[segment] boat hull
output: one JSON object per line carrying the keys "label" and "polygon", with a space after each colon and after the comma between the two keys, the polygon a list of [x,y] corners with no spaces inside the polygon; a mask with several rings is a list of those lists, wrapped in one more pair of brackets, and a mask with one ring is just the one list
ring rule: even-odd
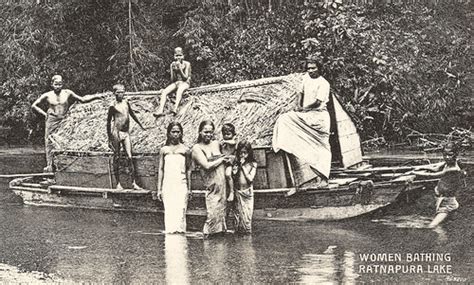
{"label": "boat hull", "polygon": [[[337,187],[329,187],[322,189],[296,189],[292,188],[282,189],[255,190],[254,197],[254,219],[259,220],[290,221],[331,221],[352,218],[378,210],[399,200],[405,200],[410,197],[424,192],[431,187],[433,183],[421,182],[408,183],[404,182],[398,183],[386,183],[376,184],[369,188],[357,186]],[[10,183],[11,190],[23,199],[25,205],[102,210],[147,212],[163,212],[163,206],[161,202],[152,198],[151,190],[118,190],[102,188],[95,188],[64,186],[53,186],[45,187],[38,184],[19,181]],[[187,215],[192,216],[205,216],[205,191],[193,190],[193,198],[189,201]]]}

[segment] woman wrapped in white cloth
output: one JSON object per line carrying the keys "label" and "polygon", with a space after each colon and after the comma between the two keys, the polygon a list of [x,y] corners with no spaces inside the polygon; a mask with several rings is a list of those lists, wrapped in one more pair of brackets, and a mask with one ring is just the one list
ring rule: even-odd
{"label": "woman wrapped in white cloth", "polygon": [[176,122],[171,122],[167,129],[167,140],[164,147],[161,148],[159,156],[159,165],[160,169],[158,173],[157,195],[158,199],[163,201],[164,209],[165,233],[184,233],[186,230],[186,213],[188,198],[191,198],[191,163],[191,158],[189,149],[183,143],[183,129],[180,123]]}
{"label": "woman wrapped in white cloth", "polygon": [[275,124],[273,134],[273,148],[275,152],[282,150],[294,156],[293,160],[296,160],[299,167],[309,167],[313,171],[299,171],[299,175],[295,175],[295,180],[296,186],[300,186],[314,180],[318,181],[318,186],[329,178],[331,162],[331,152],[329,140],[330,128],[330,117],[326,105],[329,100],[330,86],[328,82],[320,73],[321,67],[320,63],[313,61],[308,61],[306,64],[307,73],[304,75],[301,93],[299,93],[296,101],[297,105],[294,111],[288,112],[279,116]]}

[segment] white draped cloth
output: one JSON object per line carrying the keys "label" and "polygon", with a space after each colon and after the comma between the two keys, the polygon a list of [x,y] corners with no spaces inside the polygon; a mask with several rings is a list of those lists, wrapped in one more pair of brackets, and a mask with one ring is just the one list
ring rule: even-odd
{"label": "white draped cloth", "polygon": [[322,102],[318,108],[313,108],[308,111],[297,112],[293,111],[280,115],[276,122],[274,127],[272,144],[275,152],[282,150],[295,156],[304,162],[308,164],[315,170],[327,178],[329,177],[331,162],[331,153],[329,140],[330,128],[330,117],[326,107],[329,98],[330,84],[321,76],[315,79],[311,78],[308,74],[304,74],[302,88],[303,98],[301,107],[308,107],[317,100]]}
{"label": "white draped cloth", "polygon": [[188,197],[186,174],[186,167],[185,165],[186,161],[184,153],[169,153],[164,156],[163,184],[162,189],[163,201],[165,212],[164,218],[165,222],[165,233],[174,233],[179,232],[184,233],[186,230],[186,212]]}

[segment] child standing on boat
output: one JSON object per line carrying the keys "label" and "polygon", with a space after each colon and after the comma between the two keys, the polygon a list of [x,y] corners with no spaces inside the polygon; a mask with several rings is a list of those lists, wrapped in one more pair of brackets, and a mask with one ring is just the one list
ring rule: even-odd
{"label": "child standing on boat", "polygon": [[[236,146],[237,145],[235,127],[232,123],[225,123],[222,128],[222,135],[223,139],[220,144],[222,154],[226,155],[230,155],[231,157],[235,156]],[[234,182],[232,176],[232,171],[234,159],[233,158],[232,162],[227,165],[225,169],[225,174],[228,190],[229,191],[227,201],[232,202],[234,199]]]}
{"label": "child standing on boat", "polygon": [[130,117],[132,117],[137,124],[144,130],[144,128],[137,118],[130,105],[127,100],[124,99],[125,87],[121,84],[117,84],[113,86],[116,102],[114,105],[109,107],[107,121],[107,132],[109,141],[109,145],[113,152],[113,170],[117,184],[116,189],[122,190],[123,188],[120,182],[119,163],[121,155],[121,146],[125,149],[128,163],[131,169],[133,184],[133,188],[137,190],[142,189],[141,187],[136,184],[135,175],[135,170],[132,158],[132,151],[129,131],[130,127]]}
{"label": "child standing on boat", "polygon": [[465,186],[464,183],[464,171],[462,171],[457,162],[457,153],[458,151],[456,145],[452,143],[448,143],[443,150],[443,155],[445,163],[441,164],[438,169],[435,169],[435,172],[417,171],[412,171],[412,173],[417,175],[436,178],[440,178],[439,182],[435,189],[435,195],[437,196],[436,209],[436,215],[430,224],[429,227],[433,228],[437,226],[446,219],[449,213],[458,209],[459,205],[455,196],[457,191]]}
{"label": "child standing on boat", "polygon": [[183,51],[181,47],[176,47],[174,51],[174,59],[176,60],[171,63],[170,68],[171,79],[172,83],[163,90],[162,90],[160,98],[160,104],[159,108],[157,112],[153,114],[156,118],[164,115],[164,108],[167,96],[172,92],[176,91],[176,99],[174,108],[172,112],[175,116],[177,114],[179,105],[183,94],[190,87],[191,73],[191,66],[190,62],[184,60],[184,56]]}
{"label": "child standing on boat", "polygon": [[246,234],[251,233],[251,227],[254,204],[253,191],[253,181],[256,175],[257,165],[251,144],[246,141],[242,141],[237,144],[236,155],[236,162],[233,168],[232,173],[235,183],[235,201],[233,210],[235,222],[235,233],[242,233]]}

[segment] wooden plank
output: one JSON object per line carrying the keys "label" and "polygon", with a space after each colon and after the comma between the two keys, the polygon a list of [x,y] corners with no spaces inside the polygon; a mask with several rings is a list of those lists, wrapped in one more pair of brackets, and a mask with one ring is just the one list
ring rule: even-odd
{"label": "wooden plank", "polygon": [[341,121],[337,121],[337,132],[339,136],[342,136],[354,133],[357,133],[357,129],[350,118],[347,118]]}
{"label": "wooden plank", "polygon": [[335,185],[339,186],[343,185],[348,184],[358,179],[357,177],[353,178],[353,177],[349,178],[344,178],[330,179],[329,181],[330,187],[335,184]]}
{"label": "wooden plank", "polygon": [[261,148],[259,149],[254,149],[254,154],[258,167],[265,167],[267,166],[266,155],[266,149]]}
{"label": "wooden plank", "polygon": [[104,156],[95,156],[91,157],[85,156],[84,157],[59,154],[59,155],[54,156],[54,163],[58,172],[82,173],[97,174],[101,174],[108,173],[108,157]]}
{"label": "wooden plank", "polygon": [[[83,187],[93,187],[106,188],[110,188],[110,178],[108,173],[95,174],[89,173],[80,173],[60,172],[56,172],[55,177],[56,183],[62,185],[67,185]],[[116,183],[112,186],[115,187]]]}
{"label": "wooden plank", "polygon": [[352,134],[340,137],[339,140],[341,153],[347,152],[347,151],[355,149],[360,149],[360,139],[358,134],[354,133],[355,134]]}
{"label": "wooden plank", "polygon": [[343,162],[343,166],[347,168],[348,167],[350,167],[362,161],[362,153],[360,148],[359,148],[344,152],[341,154]]}
{"label": "wooden plank", "polygon": [[204,182],[202,179],[201,175],[198,170],[193,170],[191,174],[191,189],[195,190],[196,189],[204,189]]}
{"label": "wooden plank", "polygon": [[258,168],[256,174],[254,181],[254,189],[267,189],[269,188],[268,183],[267,171],[266,168]]}
{"label": "wooden plank", "polygon": [[81,187],[73,186],[65,186],[53,185],[48,187],[52,190],[58,191],[59,190],[63,192],[64,191],[86,192],[93,193],[106,193],[125,194],[136,194],[141,195],[146,194],[150,194],[151,190],[141,190],[125,189],[121,190],[106,188]]}
{"label": "wooden plank", "polygon": [[282,152],[276,154],[273,152],[268,152],[266,157],[267,165],[267,172],[268,182],[269,188],[284,188],[288,187],[287,175],[285,171],[285,166],[284,164]]}
{"label": "wooden plank", "polygon": [[46,172],[48,173],[32,173],[14,174],[2,174],[1,173],[0,178],[5,178],[10,179],[28,177],[50,177],[54,176],[54,173],[50,172]]}

